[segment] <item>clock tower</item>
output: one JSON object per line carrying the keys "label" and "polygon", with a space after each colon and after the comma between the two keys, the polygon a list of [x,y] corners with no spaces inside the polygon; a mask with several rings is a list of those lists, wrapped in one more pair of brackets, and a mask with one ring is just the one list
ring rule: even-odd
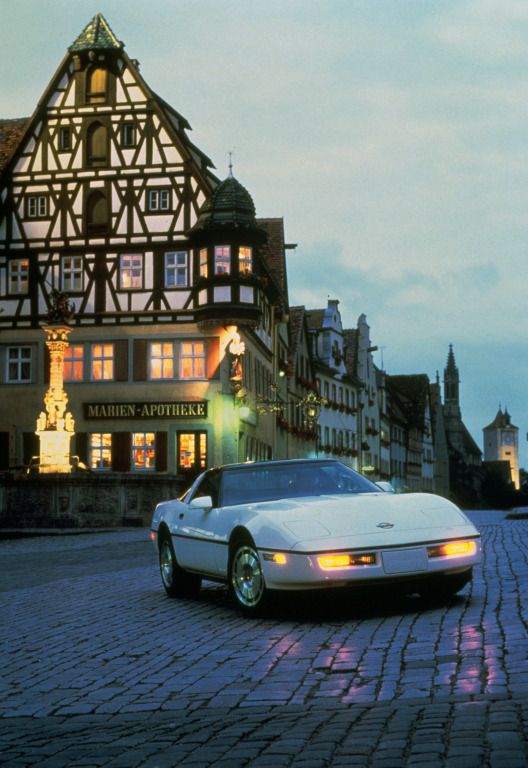
{"label": "clock tower", "polygon": [[511,423],[511,417],[506,408],[503,412],[500,406],[497,414],[493,422],[483,429],[484,443],[484,461],[504,461],[509,463],[512,482],[517,490],[520,488],[520,482],[518,456],[518,428]]}

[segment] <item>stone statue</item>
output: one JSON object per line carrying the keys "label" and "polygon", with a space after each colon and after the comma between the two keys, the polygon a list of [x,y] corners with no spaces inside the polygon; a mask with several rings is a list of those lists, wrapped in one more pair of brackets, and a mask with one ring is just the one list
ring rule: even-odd
{"label": "stone statue", "polygon": [[68,324],[74,317],[75,307],[74,303],[69,301],[67,294],[60,292],[57,288],[52,288],[49,295],[50,306],[48,313],[48,321],[51,323],[64,323]]}

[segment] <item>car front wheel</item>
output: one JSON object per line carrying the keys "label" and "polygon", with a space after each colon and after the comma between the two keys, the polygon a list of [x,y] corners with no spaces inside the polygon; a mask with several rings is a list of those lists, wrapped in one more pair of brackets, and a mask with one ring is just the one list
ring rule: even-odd
{"label": "car front wheel", "polygon": [[180,567],[177,562],[172,541],[168,535],[164,535],[160,540],[159,545],[159,565],[162,582],[166,592],[171,597],[194,597],[199,593],[201,586],[201,577],[197,575],[189,573]]}
{"label": "car front wheel", "polygon": [[229,579],[230,590],[239,608],[247,615],[257,615],[261,613],[268,601],[268,593],[265,582],[258,553],[252,542],[247,540],[235,543],[230,560]]}

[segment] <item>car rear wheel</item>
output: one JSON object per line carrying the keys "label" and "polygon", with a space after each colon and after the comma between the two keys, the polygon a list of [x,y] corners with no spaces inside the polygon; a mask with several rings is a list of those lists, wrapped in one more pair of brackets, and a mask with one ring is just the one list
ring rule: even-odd
{"label": "car rear wheel", "polygon": [[201,577],[195,574],[188,573],[178,565],[170,536],[166,535],[161,537],[159,544],[159,565],[162,582],[166,592],[171,597],[194,597],[199,593],[201,586]]}
{"label": "car rear wheel", "polygon": [[441,601],[445,601],[456,594],[472,580],[472,569],[460,573],[442,576],[428,582],[421,590],[422,597],[428,600]]}
{"label": "car rear wheel", "polygon": [[229,574],[229,588],[239,608],[247,615],[259,615],[267,604],[269,594],[266,586],[258,553],[253,543],[248,539],[236,541],[231,552]]}

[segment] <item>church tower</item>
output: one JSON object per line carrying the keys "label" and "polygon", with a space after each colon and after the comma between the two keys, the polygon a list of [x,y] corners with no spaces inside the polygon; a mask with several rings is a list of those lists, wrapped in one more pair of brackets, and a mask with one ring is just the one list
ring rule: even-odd
{"label": "church tower", "polygon": [[461,414],[459,396],[459,386],[460,382],[459,373],[455,360],[452,343],[450,344],[446,366],[444,370],[444,413],[447,418],[451,417],[460,420]]}
{"label": "church tower", "polygon": [[518,428],[511,423],[511,417],[506,408],[504,412],[500,406],[497,414],[493,422],[483,429],[484,443],[484,461],[503,461],[509,463],[511,475],[511,480],[517,490],[520,488],[520,481],[518,455]]}

